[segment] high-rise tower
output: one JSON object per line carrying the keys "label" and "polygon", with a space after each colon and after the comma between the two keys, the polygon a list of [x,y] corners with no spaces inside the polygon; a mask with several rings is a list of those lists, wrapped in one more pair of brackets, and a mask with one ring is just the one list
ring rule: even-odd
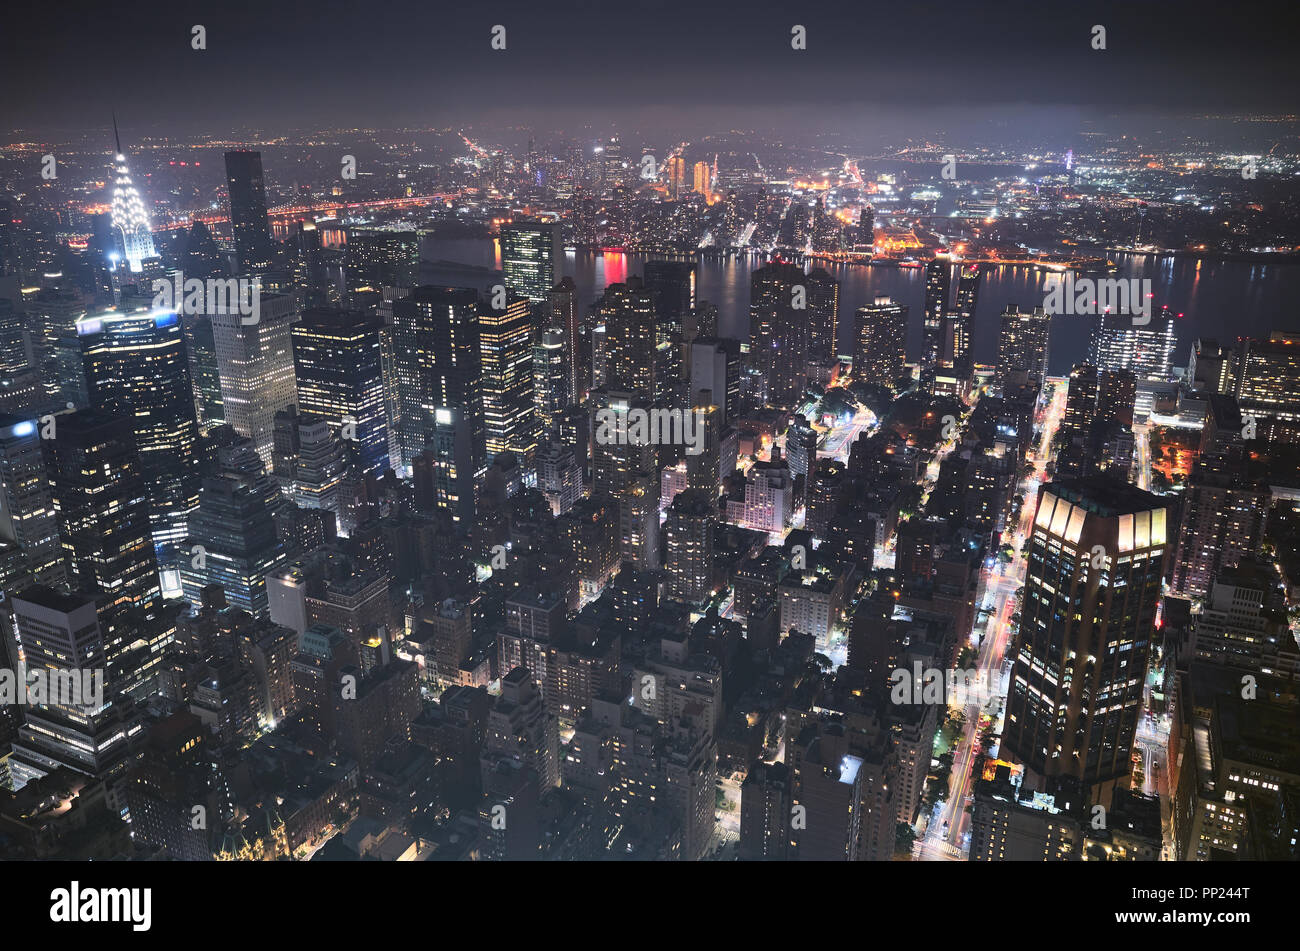
{"label": "high-rise tower", "polygon": [[1169,537],[1165,499],[1118,481],[1090,478],[1055,482],[1040,488],[1030,540],[1022,617],[1012,654],[1014,660],[1002,749],[1040,777],[1068,776],[1094,787],[1127,776],[1142,702]]}
{"label": "high-rise tower", "polygon": [[149,495],[151,532],[162,564],[170,563],[170,550],[186,536],[186,519],[197,504],[199,481],[195,408],[180,319],[174,311],[141,309],[131,312],[111,311],[90,315],[77,321],[76,327],[81,346],[87,391],[92,406],[131,421],[143,477]]}
{"label": "high-rise tower", "polygon": [[268,219],[268,210],[260,151],[236,150],[224,153],[229,196],[231,224],[241,273],[270,265],[272,245]]}
{"label": "high-rise tower", "polygon": [[114,119],[114,132],[116,149],[114,159],[114,182],[111,197],[111,225],[121,242],[123,256],[131,273],[138,274],[143,270],[142,264],[144,260],[156,257],[149,219],[140,194],[133,182],[125,155],[122,149]]}

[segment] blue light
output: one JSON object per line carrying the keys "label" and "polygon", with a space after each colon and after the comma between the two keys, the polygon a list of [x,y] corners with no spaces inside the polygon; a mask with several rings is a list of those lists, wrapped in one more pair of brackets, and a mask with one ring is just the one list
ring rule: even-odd
{"label": "blue light", "polygon": [[163,313],[155,316],[154,321],[156,327],[161,328],[175,325],[179,319],[175,313]]}
{"label": "blue light", "polygon": [[24,421],[13,426],[12,431],[15,436],[25,436],[33,434],[36,429],[34,421]]}

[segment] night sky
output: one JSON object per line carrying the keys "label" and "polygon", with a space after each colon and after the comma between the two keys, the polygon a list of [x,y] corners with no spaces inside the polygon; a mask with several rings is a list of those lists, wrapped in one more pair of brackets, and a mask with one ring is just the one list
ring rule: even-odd
{"label": "night sky", "polygon": [[[730,3],[478,0],[451,5],[432,0],[147,2],[40,4],[24,0],[6,8],[0,38],[0,127],[48,130],[94,127],[115,107],[125,127],[203,131],[243,124],[392,126],[474,121],[543,122],[556,126],[625,119],[719,128],[767,119],[795,127],[891,109],[965,112],[1038,106],[1068,114],[1288,111],[1300,98],[1285,4],[1020,2]],[[207,28],[207,51],[190,49],[190,27],[198,22]],[[490,49],[490,29],[497,23],[507,26],[507,50]],[[807,26],[808,50],[790,49],[790,26]],[[1093,23],[1107,26],[1107,51],[1089,46]]]}

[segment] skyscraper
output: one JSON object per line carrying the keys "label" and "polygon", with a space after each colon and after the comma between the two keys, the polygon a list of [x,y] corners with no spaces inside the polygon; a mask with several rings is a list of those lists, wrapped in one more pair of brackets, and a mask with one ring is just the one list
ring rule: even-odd
{"label": "skyscraper", "polygon": [[1108,314],[1098,319],[1091,332],[1089,348],[1089,362],[1099,369],[1126,369],[1134,372],[1138,380],[1166,380],[1170,378],[1172,356],[1177,344],[1177,334],[1173,315],[1165,307],[1143,324],[1135,324],[1134,315]]}
{"label": "skyscraper", "polygon": [[1128,484],[1102,479],[1056,481],[1039,489],[1029,550],[1022,618],[1012,654],[1014,660],[1002,749],[1039,777],[1069,776],[1092,788],[1127,776],[1131,769],[1130,756],[1141,709],[1169,536],[1165,500]]}
{"label": "skyscraper", "polygon": [[663,368],[658,359],[658,334],[654,298],[638,278],[631,278],[628,282],[611,284],[607,287],[599,305],[604,327],[603,389],[632,391],[650,399],[659,398],[669,381],[664,379]]}
{"label": "skyscraper", "polygon": [[93,593],[104,592],[110,605],[152,610],[160,596],[158,567],[150,534],[147,486],[137,451],[131,420],[91,409],[55,416],[54,438],[43,441],[49,456],[52,497],[59,519],[62,546],[71,590]]}
{"label": "skyscraper", "polygon": [[506,285],[510,290],[522,295],[537,304],[545,303],[551,290],[559,279],[564,251],[561,228],[558,223],[519,223],[501,225],[500,233],[502,266]]}
{"label": "skyscraper", "polygon": [[225,422],[221,390],[221,383],[217,361],[212,323],[208,315],[182,315],[182,326],[194,398],[196,418],[200,431],[204,433]]}
{"label": "skyscraper", "polygon": [[740,394],[742,365],[739,341],[701,337],[692,344],[688,392],[693,394],[705,389],[711,393],[713,403],[719,407],[723,423],[729,423],[738,417],[740,410]]}
{"label": "skyscraper", "polygon": [[809,321],[808,342],[808,362],[821,364],[835,359],[839,353],[838,332],[838,316],[840,283],[823,268],[815,268],[804,276],[809,295],[807,300]]}
{"label": "skyscraper", "polygon": [[[806,383],[809,330],[805,276],[799,266],[786,262],[774,261],[752,272],[750,289],[750,365],[767,380],[769,402],[776,405],[793,404],[802,396]],[[795,306],[802,301],[804,307]]]}
{"label": "skyscraper", "polygon": [[58,526],[36,419],[0,414],[0,541],[16,544],[37,583],[52,586],[63,585],[66,577]]}
{"label": "skyscraper", "polygon": [[969,350],[973,341],[974,322],[982,276],[979,264],[962,265],[960,270],[955,309],[945,314],[942,365],[960,375],[968,375],[973,367]]}
{"label": "skyscraper", "polygon": [[420,286],[407,297],[394,301],[394,348],[401,416],[400,435],[402,462],[407,465],[427,449],[438,454],[437,495],[465,530],[472,524],[474,512],[474,479],[485,467],[486,442],[483,421],[481,368],[482,360],[479,338],[479,296],[473,289]]}
{"label": "skyscraper", "polygon": [[266,613],[269,607],[265,577],[286,561],[285,549],[277,536],[274,523],[274,509],[280,502],[280,491],[266,472],[251,440],[238,440],[219,449],[219,474],[203,478],[199,507],[191,521],[191,532],[185,544],[189,555],[182,563],[181,576],[185,596],[193,606],[201,603],[201,589],[210,584],[221,585],[229,604],[255,615]]}
{"label": "skyscraper", "polygon": [[41,672],[55,682],[76,686],[67,695],[49,696],[27,708],[25,724],[19,730],[8,765],[17,787],[63,768],[100,779],[115,776],[126,765],[131,735],[136,731],[117,697],[94,595],[72,594],[39,585],[25,589],[11,600],[17,637],[22,647],[28,670]]}
{"label": "skyscraper", "polygon": [[1289,442],[1300,442],[1300,335],[1275,331],[1266,339],[1248,339],[1240,345],[1239,371],[1236,382],[1236,397],[1244,416],[1253,421],[1257,438]]}
{"label": "skyscraper", "polygon": [[497,455],[507,452],[515,454],[521,467],[530,468],[537,448],[538,431],[534,394],[533,359],[533,326],[528,299],[514,296],[501,311],[481,301],[478,310],[478,335],[481,357],[482,399],[486,454],[486,462],[490,464]]}
{"label": "skyscraper", "polygon": [[713,555],[716,508],[707,492],[695,489],[687,489],[677,494],[669,508],[665,530],[666,551],[664,565],[668,580],[667,591],[668,596],[687,603],[698,603],[708,595],[713,586]]}
{"label": "skyscraper", "polygon": [[245,273],[268,266],[271,262],[272,244],[268,218],[268,209],[260,151],[236,150],[225,153],[225,163],[229,196],[231,221],[240,271]]}
{"label": "skyscraper", "polygon": [[693,191],[706,197],[710,194],[710,185],[711,175],[709,163],[703,161],[694,163],[693,170]]}
{"label": "skyscraper", "polygon": [[383,287],[407,287],[416,284],[421,240],[417,231],[398,231],[373,228],[348,228],[345,251],[345,275],[348,292],[355,293],[361,291],[379,292]]}
{"label": "skyscraper", "polygon": [[388,438],[382,377],[381,336],[383,321],[378,315],[342,310],[309,309],[291,328],[298,405],[301,411],[327,420],[344,441],[354,444],[360,472],[380,477],[388,465]]}
{"label": "skyscraper", "polygon": [[997,359],[996,381],[1004,387],[1009,383],[1035,381],[1040,386],[1048,371],[1050,318],[1043,308],[1037,306],[1029,313],[1021,312],[1017,306],[1008,305],[1001,315]]}
{"label": "skyscraper", "polygon": [[114,181],[111,197],[111,224],[116,237],[121,243],[123,259],[132,275],[142,273],[144,261],[156,257],[149,218],[139,191],[133,183],[127,161],[118,138],[116,142]]}
{"label": "skyscraper", "polygon": [[559,414],[570,404],[569,391],[570,379],[565,352],[565,336],[562,329],[552,326],[543,330],[533,349],[533,365],[535,409],[539,427],[548,434],[557,423]]}
{"label": "skyscraper", "polygon": [[571,277],[563,277],[550,292],[548,302],[551,326],[560,328],[564,334],[565,359],[570,405],[579,403],[586,399],[590,389],[592,379],[591,356],[591,345],[588,329],[583,323],[577,300],[576,287]]}
{"label": "skyscraper", "polygon": [[688,341],[694,338],[698,329],[692,326],[696,301],[696,264],[692,261],[676,261],[657,260],[646,262],[644,268],[644,285],[653,297],[658,323],[671,325],[684,340]]}
{"label": "skyscraper", "polygon": [[952,259],[941,255],[929,263],[925,270],[925,288],[923,326],[923,348],[921,364],[923,371],[937,367],[943,355],[943,330],[950,297]]}
{"label": "skyscraper", "polygon": [[251,439],[265,466],[271,467],[275,412],[297,403],[293,349],[290,326],[298,315],[293,297],[285,294],[263,294],[260,298],[260,314],[251,316],[235,313],[210,315],[220,381],[225,419],[238,433]]}
{"label": "skyscraper", "polygon": [[874,384],[893,387],[903,375],[906,362],[906,341],[908,309],[905,305],[895,303],[887,296],[877,296],[874,305],[861,307],[856,311],[853,362],[853,373],[856,378]]}
{"label": "skyscraper", "polygon": [[81,345],[88,393],[92,406],[132,421],[142,475],[149,494],[152,535],[163,565],[170,563],[170,550],[185,537],[187,516],[197,504],[199,476],[198,435],[193,396],[180,319],[174,311],[141,309],[130,312],[109,311],[78,319],[76,326]]}

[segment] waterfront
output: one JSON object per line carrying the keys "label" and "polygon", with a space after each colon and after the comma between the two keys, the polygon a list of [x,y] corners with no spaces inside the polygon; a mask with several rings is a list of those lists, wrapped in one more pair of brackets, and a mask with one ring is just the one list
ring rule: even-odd
{"label": "waterfront", "polygon": [[[1178,316],[1175,365],[1186,365],[1191,345],[1200,336],[1232,341],[1239,336],[1267,336],[1271,330],[1300,331],[1300,310],[1293,304],[1300,296],[1300,264],[1194,258],[1183,256],[1112,253],[1118,279],[1151,279],[1156,313],[1164,305]],[[855,308],[872,303],[877,295],[887,295],[909,306],[908,353],[915,360],[921,344],[921,315],[924,293],[924,268],[830,264],[826,269],[841,282],[839,341],[842,353],[850,352]],[[1000,313],[1010,303],[1025,309],[1043,305],[1049,272],[1029,266],[999,265],[987,267],[981,289],[974,329],[975,360],[989,364],[995,360]],[[720,331],[725,337],[748,338],[749,275],[764,259],[758,252],[751,255],[698,259],[697,296],[718,306]],[[563,271],[574,279],[581,302],[594,302],[606,285],[641,273],[645,262],[657,256],[642,253],[569,251]],[[1066,374],[1084,355],[1093,318],[1058,314],[1053,320],[1049,369],[1054,374]],[[423,254],[426,261],[440,259],[489,266],[497,261],[493,242],[486,240],[427,241]]]}

